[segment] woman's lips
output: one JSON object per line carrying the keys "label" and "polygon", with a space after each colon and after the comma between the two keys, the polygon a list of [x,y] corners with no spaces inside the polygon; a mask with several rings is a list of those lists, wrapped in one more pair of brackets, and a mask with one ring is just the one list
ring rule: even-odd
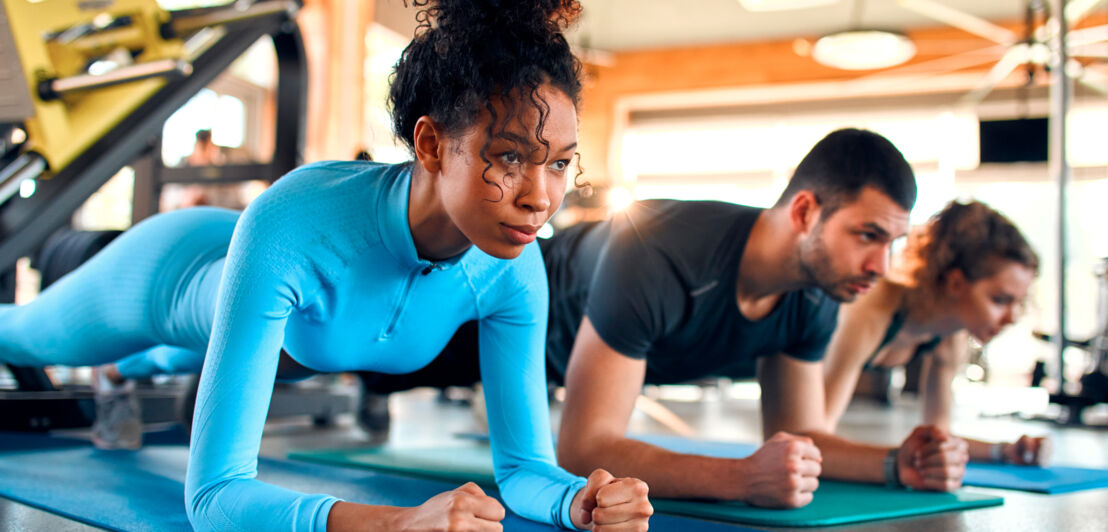
{"label": "woman's lips", "polygon": [[510,225],[501,223],[501,228],[509,240],[519,245],[525,245],[530,243],[535,240],[539,227],[528,225]]}

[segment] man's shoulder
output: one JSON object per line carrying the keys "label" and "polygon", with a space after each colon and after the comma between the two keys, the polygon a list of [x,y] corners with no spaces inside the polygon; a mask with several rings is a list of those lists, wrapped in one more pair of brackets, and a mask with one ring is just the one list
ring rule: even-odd
{"label": "man's shoulder", "polygon": [[809,287],[797,291],[796,302],[801,306],[802,312],[809,319],[821,324],[826,324],[829,322],[832,327],[836,319],[840,303],[832,298],[824,291],[817,287]]}
{"label": "man's shoulder", "polygon": [[723,240],[732,240],[736,236],[746,236],[733,234],[737,226],[750,226],[762,209],[718,201],[644,200],[635,204],[624,212],[614,216],[609,222],[611,226],[611,241],[619,245],[642,243],[647,247],[663,249],[675,248],[687,253],[704,248],[710,249]]}
{"label": "man's shoulder", "polygon": [[762,209],[745,205],[713,200],[690,200],[652,199],[637,202],[626,211],[629,218],[635,221],[652,222],[661,225],[671,225],[682,226],[705,219],[756,217]]}

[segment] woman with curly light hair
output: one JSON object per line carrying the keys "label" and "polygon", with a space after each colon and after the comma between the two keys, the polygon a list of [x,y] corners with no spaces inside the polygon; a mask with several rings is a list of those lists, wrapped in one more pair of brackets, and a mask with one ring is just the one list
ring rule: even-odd
{"label": "woman with curly light hair", "polygon": [[[932,217],[926,225],[912,232],[897,267],[867,294],[840,309],[838,324],[825,357],[826,411],[829,430],[834,430],[851,398],[860,375],[864,368],[901,366],[920,356],[924,367],[920,384],[923,406],[923,430],[950,431],[952,400],[952,379],[968,361],[969,336],[984,345],[1016,319],[1039,267],[1038,257],[1019,230],[1003,215],[981,202],[954,202]],[[992,443],[954,438],[947,444],[963,446],[967,460],[1041,465],[1048,459],[1048,440],[1024,436],[1013,442]],[[964,468],[964,462],[949,466]]]}

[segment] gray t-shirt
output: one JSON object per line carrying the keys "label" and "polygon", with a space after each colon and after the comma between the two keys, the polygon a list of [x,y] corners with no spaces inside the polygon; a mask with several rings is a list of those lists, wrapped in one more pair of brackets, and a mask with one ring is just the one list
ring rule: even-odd
{"label": "gray t-shirt", "polygon": [[541,243],[550,285],[550,316],[547,351],[549,379],[562,380],[581,319],[586,314],[602,339],[610,346],[627,357],[647,359],[646,383],[678,383],[709,376],[744,378],[754,377],[757,357],[781,353],[809,362],[821,359],[836,323],[838,304],[817,288],[787,292],[770,314],[758,321],[747,320],[738,310],[736,298],[737,272],[746,242],[761,209],[714,201],[649,200],[641,202],[607,221],[576,225]]}

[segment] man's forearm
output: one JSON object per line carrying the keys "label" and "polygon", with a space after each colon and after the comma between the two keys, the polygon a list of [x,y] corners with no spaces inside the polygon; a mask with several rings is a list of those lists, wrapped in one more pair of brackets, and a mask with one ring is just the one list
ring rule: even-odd
{"label": "man's forearm", "polygon": [[571,450],[564,447],[559,448],[559,463],[569,471],[579,475],[585,475],[597,468],[606,469],[617,477],[632,477],[641,479],[649,485],[651,496],[681,498],[709,498],[725,500],[738,500],[746,496],[742,480],[744,461],[735,459],[727,459],[678,453],[640,441],[620,436],[601,439],[589,438],[589,444],[579,446]]}
{"label": "man's forearm", "polygon": [[813,431],[803,434],[811,438],[822,454],[822,473],[821,478],[857,482],[882,484],[886,482],[884,467],[885,458],[893,447],[858,443],[830,433]]}

